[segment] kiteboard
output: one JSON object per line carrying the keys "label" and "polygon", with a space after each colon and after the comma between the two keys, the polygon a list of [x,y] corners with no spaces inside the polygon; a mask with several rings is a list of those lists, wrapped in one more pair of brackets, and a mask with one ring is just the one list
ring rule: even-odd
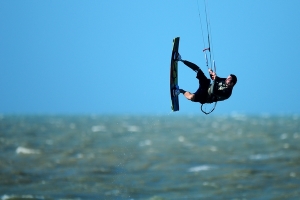
{"label": "kiteboard", "polygon": [[176,95],[174,94],[174,90],[179,88],[178,83],[178,62],[176,59],[177,54],[178,56],[179,42],[180,37],[177,37],[173,39],[173,46],[171,59],[170,72],[170,85],[171,103],[171,107],[172,111],[179,111],[179,100],[178,95]]}

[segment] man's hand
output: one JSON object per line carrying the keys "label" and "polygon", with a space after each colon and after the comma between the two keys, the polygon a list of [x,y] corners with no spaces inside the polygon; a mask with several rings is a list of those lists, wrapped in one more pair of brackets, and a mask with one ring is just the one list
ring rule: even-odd
{"label": "man's hand", "polygon": [[210,69],[209,70],[208,69],[210,76],[212,80],[215,80],[216,76],[216,73],[214,72]]}

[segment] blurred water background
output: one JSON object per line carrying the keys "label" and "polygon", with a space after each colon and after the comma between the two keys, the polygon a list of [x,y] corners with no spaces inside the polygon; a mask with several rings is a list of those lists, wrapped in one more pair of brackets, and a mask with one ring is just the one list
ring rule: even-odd
{"label": "blurred water background", "polygon": [[181,199],[232,199],[236,200],[255,199],[300,199],[300,116],[296,115],[284,116],[254,116],[240,115],[216,116],[180,115],[173,114],[165,116],[121,115],[104,116],[92,115],[78,115],[74,116],[62,115],[0,115],[0,200],[33,199],[59,199],[63,200],[92,199],[158,200]]}

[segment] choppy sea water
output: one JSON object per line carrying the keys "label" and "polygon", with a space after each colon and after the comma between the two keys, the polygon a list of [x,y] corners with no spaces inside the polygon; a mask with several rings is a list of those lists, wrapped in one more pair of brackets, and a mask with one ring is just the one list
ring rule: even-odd
{"label": "choppy sea water", "polygon": [[275,200],[290,199],[300,199],[300,116],[248,116],[240,115],[211,117],[207,116],[179,116],[174,114],[167,116],[30,116],[0,116],[0,200],[55,199],[67,200],[92,199],[159,200],[180,199],[230,199],[235,200],[258,199],[271,199]]}

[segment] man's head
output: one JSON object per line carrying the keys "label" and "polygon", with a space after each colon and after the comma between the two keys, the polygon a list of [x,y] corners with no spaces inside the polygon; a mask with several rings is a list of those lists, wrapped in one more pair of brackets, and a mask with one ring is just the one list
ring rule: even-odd
{"label": "man's head", "polygon": [[237,82],[237,78],[234,74],[230,74],[226,79],[226,81],[225,81],[228,86],[233,87]]}

